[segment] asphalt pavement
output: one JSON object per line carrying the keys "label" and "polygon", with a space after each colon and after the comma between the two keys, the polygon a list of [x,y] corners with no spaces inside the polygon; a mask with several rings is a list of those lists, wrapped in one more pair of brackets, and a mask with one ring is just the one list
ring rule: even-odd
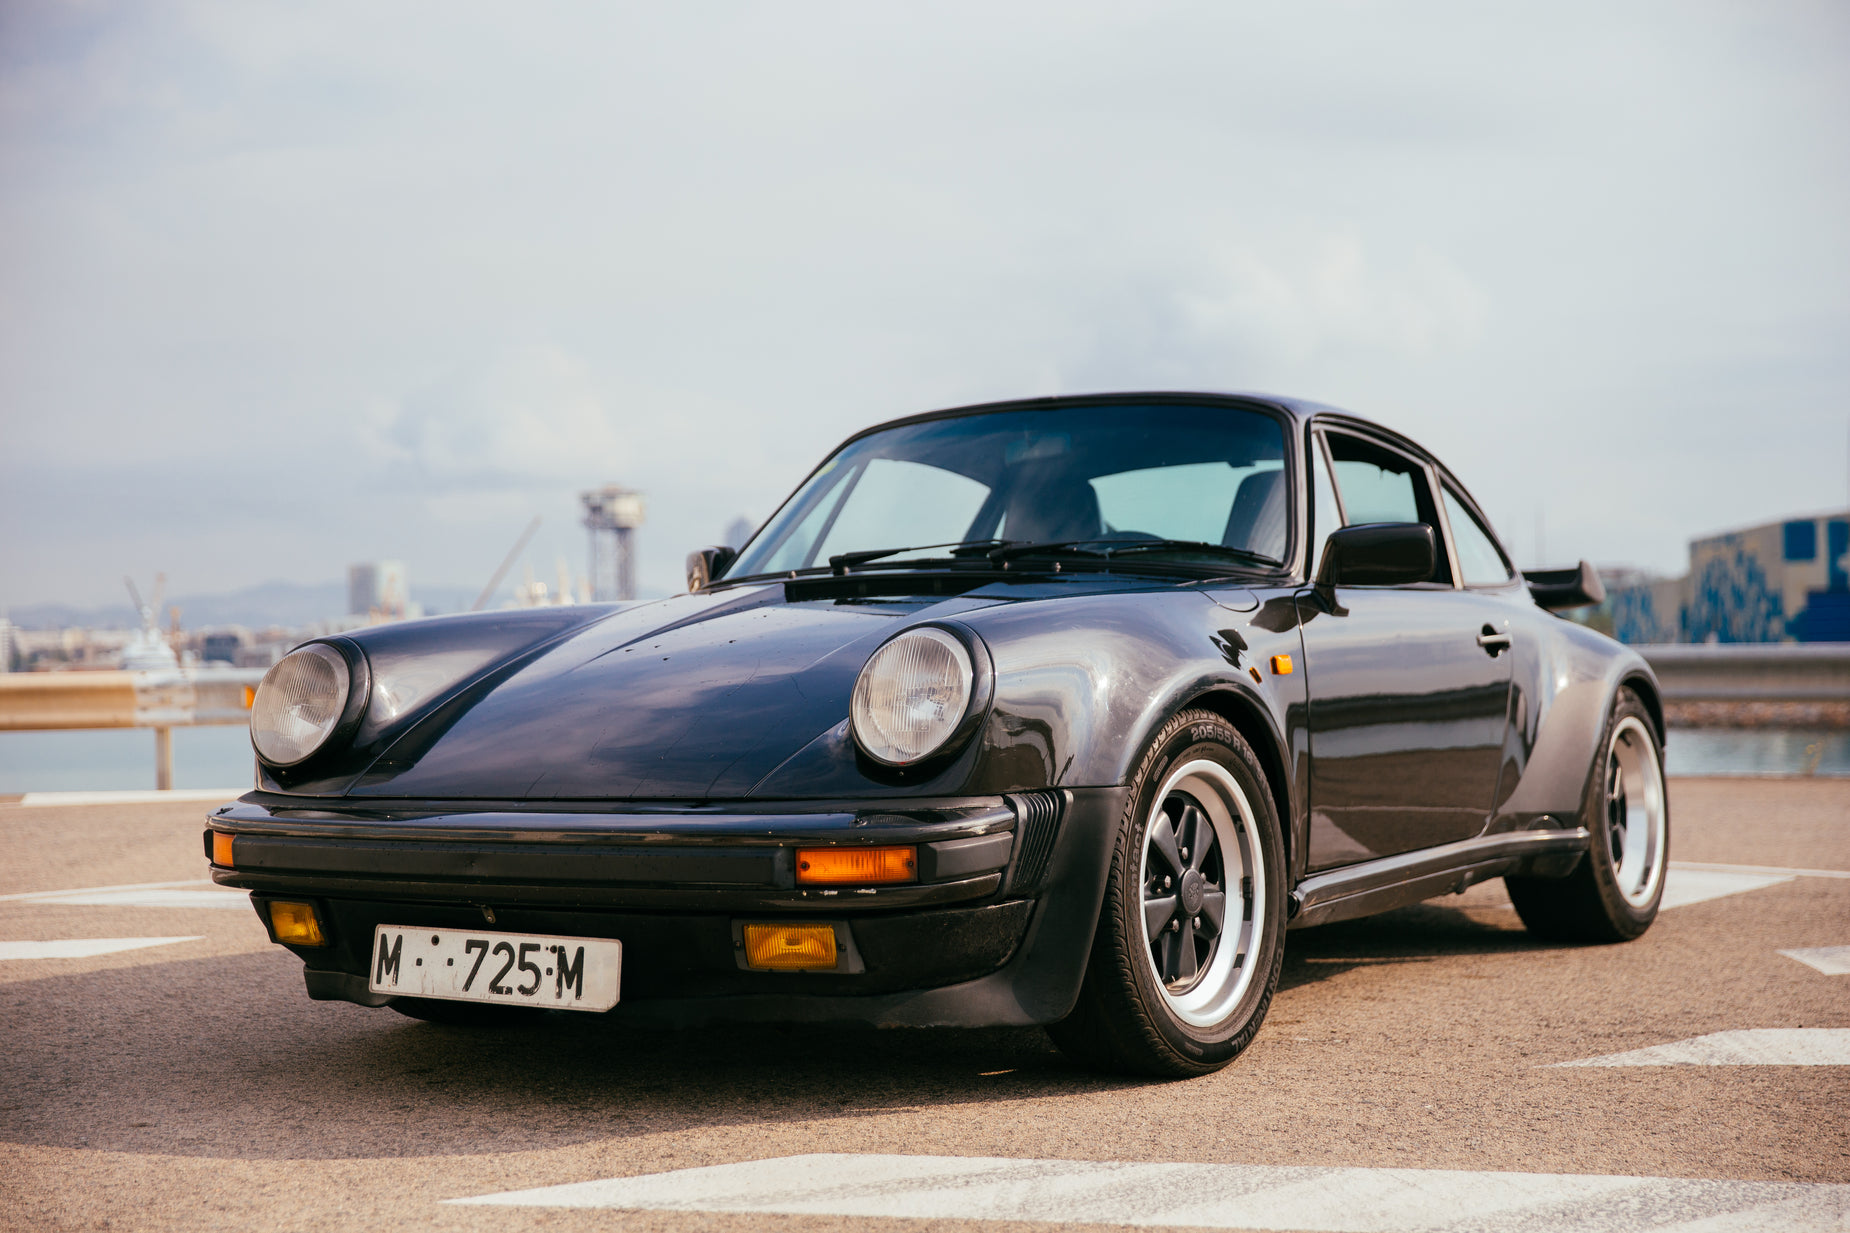
{"label": "asphalt pavement", "polygon": [[378,1010],[307,1000],[296,959],[270,944],[242,896],[205,884],[199,802],[0,807],[0,1226],[7,1229],[1000,1230],[1059,1226],[1348,1229],[1850,1229],[1850,780],[1673,779],[1672,905],[1636,943],[1574,948],[1529,940],[1496,882],[1385,916],[1289,934],[1283,985],[1257,1043],[1225,1072],[1180,1083],[1099,1077],[1074,1069],[1035,1030],[913,1031],[756,1027],[650,1034],[586,1015],[519,1030],[442,1028]]}

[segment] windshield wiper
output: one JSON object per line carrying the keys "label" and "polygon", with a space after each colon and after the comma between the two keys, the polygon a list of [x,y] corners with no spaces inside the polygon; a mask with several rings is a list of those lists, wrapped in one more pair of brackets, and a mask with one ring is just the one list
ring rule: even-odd
{"label": "windshield wiper", "polygon": [[1283,563],[1276,558],[1244,548],[1203,541],[1189,541],[1168,539],[1130,541],[1115,545],[1107,555],[1118,555],[1135,552],[1174,550],[1185,550],[1232,557],[1257,564],[1275,567]]}
{"label": "windshield wiper", "polygon": [[998,563],[1025,556],[1041,554],[1076,554],[1108,561],[1114,557],[1143,552],[1184,550],[1233,557],[1240,560],[1268,566],[1281,564],[1275,558],[1246,549],[1203,541],[1190,541],[1171,539],[1125,540],[1102,538],[1044,542],[1009,541],[987,551],[990,561]]}
{"label": "windshield wiper", "polygon": [[1006,540],[986,550],[985,554],[992,563],[999,563],[1028,555],[1043,554],[1071,554],[1103,558],[1109,554],[1084,545],[1105,543],[1109,541],[1095,539],[1082,539],[1063,541],[1040,541]]}
{"label": "windshield wiper", "polygon": [[[1033,541],[999,538],[901,547],[850,551],[829,556],[828,569],[836,576],[845,576],[852,568],[907,553],[948,548],[951,560],[984,556],[992,566],[1012,560],[1035,555],[1076,556],[1105,566],[1115,557],[1158,551],[1188,551],[1226,557],[1264,566],[1278,566],[1278,560],[1251,550],[1207,542],[1169,539],[1128,540],[1096,538],[1055,541]],[[945,558],[925,558],[918,561],[890,562],[895,567],[941,563]]]}
{"label": "windshield wiper", "polygon": [[915,546],[852,551],[833,555],[828,558],[828,567],[838,576],[846,573],[850,567],[905,553],[940,548],[950,548],[954,557],[989,550],[994,547],[1012,542],[996,539],[971,541],[965,540]]}

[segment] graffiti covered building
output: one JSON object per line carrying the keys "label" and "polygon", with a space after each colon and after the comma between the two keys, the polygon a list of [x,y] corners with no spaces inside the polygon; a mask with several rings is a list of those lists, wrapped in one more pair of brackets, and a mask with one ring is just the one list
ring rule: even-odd
{"label": "graffiti covered building", "polygon": [[1628,643],[1697,642],[1850,642],[1850,511],[1770,523],[1691,541],[1689,574],[1679,579],[1654,579],[1623,571],[1607,571],[1608,598],[1588,619]]}

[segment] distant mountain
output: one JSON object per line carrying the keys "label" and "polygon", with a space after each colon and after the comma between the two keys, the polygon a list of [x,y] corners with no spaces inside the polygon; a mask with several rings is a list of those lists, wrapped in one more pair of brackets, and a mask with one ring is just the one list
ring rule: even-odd
{"label": "distant mountain", "polygon": [[[228,593],[174,596],[163,601],[162,623],[168,606],[179,607],[182,625],[188,628],[235,624],[257,629],[274,625],[296,628],[344,616],[348,597],[346,583],[335,581],[313,584],[270,581]],[[122,603],[85,608],[55,603],[18,606],[7,613],[13,624],[26,629],[54,629],[75,626],[91,628],[133,628],[140,619],[126,600]],[[474,601],[477,591],[460,587],[427,586],[413,588],[413,597],[430,615],[461,611]]]}
{"label": "distant mountain", "polygon": [[[182,626],[191,630],[209,626],[238,625],[253,629],[277,626],[295,629],[345,616],[348,594],[345,582],[306,584],[272,581],[226,593],[176,596],[163,601],[161,621],[166,624],[166,607],[179,607]],[[123,629],[136,627],[139,617],[126,602],[85,608],[57,603],[18,606],[5,613],[16,627],[36,630],[70,628]],[[425,616],[464,612],[480,592],[463,586],[412,586],[412,599],[423,606]],[[493,607],[507,601],[513,584],[505,584],[490,603]],[[644,591],[642,600],[664,598],[667,592]]]}

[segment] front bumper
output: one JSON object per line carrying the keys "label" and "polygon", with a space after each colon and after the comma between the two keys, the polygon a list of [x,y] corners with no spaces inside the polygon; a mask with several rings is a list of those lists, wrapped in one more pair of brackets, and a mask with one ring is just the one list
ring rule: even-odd
{"label": "front bumper", "polygon": [[[394,924],[617,938],[625,943],[623,998],[613,1015],[678,1023],[750,1019],[855,1020],[885,1025],[1045,1023],[1063,1017],[1077,997],[1103,892],[1123,792],[1088,789],[971,800],[789,804],[767,813],[697,806],[616,813],[393,802],[376,807],[254,793],[212,814],[205,840],[209,858],[217,835],[231,837],[232,864],[211,867],[216,883],[250,890],[261,917],[273,897],[314,900],[329,934],[326,947],[289,947],[305,960],[310,995],[380,1006],[389,1000],[366,989],[374,925]],[[798,919],[845,923],[861,956],[862,970],[850,974],[745,971],[734,949],[740,919]],[[794,858],[798,846],[917,844],[920,882],[899,886],[836,889],[798,886]]]}

